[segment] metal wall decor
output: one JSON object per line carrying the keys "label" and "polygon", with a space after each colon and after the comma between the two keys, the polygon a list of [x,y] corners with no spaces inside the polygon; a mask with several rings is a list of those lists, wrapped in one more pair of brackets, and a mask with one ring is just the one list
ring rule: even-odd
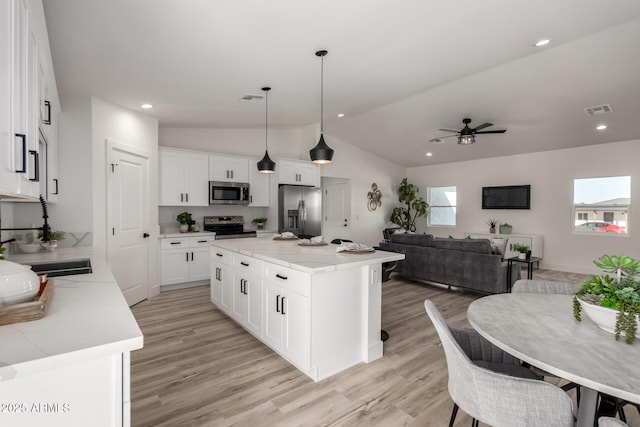
{"label": "metal wall decor", "polygon": [[376,183],[372,183],[371,187],[371,191],[369,191],[367,196],[368,200],[368,207],[369,211],[374,211],[382,205],[381,199],[382,195]]}

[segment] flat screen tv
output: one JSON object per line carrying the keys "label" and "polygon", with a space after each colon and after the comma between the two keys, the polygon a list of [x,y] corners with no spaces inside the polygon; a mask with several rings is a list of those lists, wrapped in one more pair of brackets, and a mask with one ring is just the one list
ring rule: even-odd
{"label": "flat screen tv", "polygon": [[530,209],[530,185],[515,185],[513,186],[507,186],[485,187],[482,188],[482,209]]}

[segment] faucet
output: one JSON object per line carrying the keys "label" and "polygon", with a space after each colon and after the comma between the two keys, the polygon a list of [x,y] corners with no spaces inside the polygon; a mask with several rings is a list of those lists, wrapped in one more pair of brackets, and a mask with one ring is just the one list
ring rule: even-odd
{"label": "faucet", "polygon": [[[43,214],[42,217],[44,222],[42,227],[18,228],[0,228],[0,232],[3,231],[20,231],[35,230],[42,231],[43,235],[42,240],[44,242],[50,241],[50,234],[51,230],[48,221],[47,205],[42,195],[40,195],[39,198],[41,205]],[[4,241],[0,241],[0,247],[5,243],[15,241],[15,238]]]}

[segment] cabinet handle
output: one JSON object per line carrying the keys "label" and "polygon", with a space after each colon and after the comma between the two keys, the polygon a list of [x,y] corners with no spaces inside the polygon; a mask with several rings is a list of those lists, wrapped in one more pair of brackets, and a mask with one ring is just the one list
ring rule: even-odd
{"label": "cabinet handle", "polygon": [[195,260],[194,259],[194,254],[195,253],[191,252],[191,261]]}
{"label": "cabinet handle", "polygon": [[181,202],[184,202],[184,195],[182,192],[180,195],[181,198]]}
{"label": "cabinet handle", "polygon": [[186,256],[186,262],[190,261],[189,260],[189,254],[187,251]]}
{"label": "cabinet handle", "polygon": [[280,306],[279,308],[280,300],[281,296],[279,295],[277,295],[276,300],[276,310],[279,314],[280,312]]}
{"label": "cabinet handle", "polygon": [[179,245],[182,243],[178,241],[176,242],[170,242],[170,245]]}
{"label": "cabinet handle", "polygon": [[198,241],[196,242],[198,243],[207,243],[207,240],[200,240]]}
{"label": "cabinet handle", "polygon": [[215,279],[219,281],[220,279],[219,272],[220,270],[217,266],[216,268],[215,275]]}
{"label": "cabinet handle", "polygon": [[33,168],[34,174],[33,178],[29,177],[29,181],[36,182],[40,181],[39,180],[39,154],[37,151],[33,150],[29,150],[29,155],[33,156],[34,167]]}
{"label": "cabinet handle", "polygon": [[15,135],[16,137],[21,139],[22,141],[22,165],[21,169],[16,169],[15,172],[18,173],[26,173],[26,158],[27,154],[26,143],[26,135],[24,134],[20,134],[16,133]]}
{"label": "cabinet handle", "polygon": [[53,180],[55,184],[55,191],[51,194],[55,195],[58,195],[59,193],[58,180],[59,179],[55,178]]}
{"label": "cabinet handle", "polygon": [[279,275],[281,274],[276,274],[275,276],[280,279],[285,280],[289,279],[286,277],[288,276]]}
{"label": "cabinet handle", "polygon": [[281,300],[281,314],[284,315],[286,314],[284,310],[284,302],[286,298],[284,297],[282,297]]}
{"label": "cabinet handle", "polygon": [[248,263],[244,262],[240,262],[240,264],[246,267],[250,266],[249,265]]}
{"label": "cabinet handle", "polygon": [[252,203],[253,202],[252,197],[253,197],[251,194],[250,199],[250,203]]}
{"label": "cabinet handle", "polygon": [[223,254],[219,253],[216,253],[216,256],[221,257],[223,257]]}
{"label": "cabinet handle", "polygon": [[231,175],[231,179],[235,178],[234,177],[234,173],[233,170],[230,171]]}
{"label": "cabinet handle", "polygon": [[45,100],[44,103],[45,106],[47,111],[46,117],[43,121],[43,124],[50,125],[51,123],[51,105],[50,101]]}

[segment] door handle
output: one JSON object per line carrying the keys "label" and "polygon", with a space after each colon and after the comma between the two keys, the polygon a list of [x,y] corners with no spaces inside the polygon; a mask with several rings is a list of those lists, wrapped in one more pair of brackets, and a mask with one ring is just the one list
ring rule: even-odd
{"label": "door handle", "polygon": [[29,150],[29,155],[33,156],[33,169],[34,175],[33,177],[29,177],[29,181],[35,182],[39,182],[39,155],[37,151],[33,150]]}
{"label": "door handle", "polygon": [[21,149],[22,153],[21,162],[21,169],[16,169],[15,172],[18,173],[26,173],[27,167],[26,168],[27,157],[26,136],[25,134],[20,134],[16,133],[14,137],[21,139]]}
{"label": "door handle", "polygon": [[151,234],[144,232],[142,237],[144,238],[148,238],[150,235]]}

